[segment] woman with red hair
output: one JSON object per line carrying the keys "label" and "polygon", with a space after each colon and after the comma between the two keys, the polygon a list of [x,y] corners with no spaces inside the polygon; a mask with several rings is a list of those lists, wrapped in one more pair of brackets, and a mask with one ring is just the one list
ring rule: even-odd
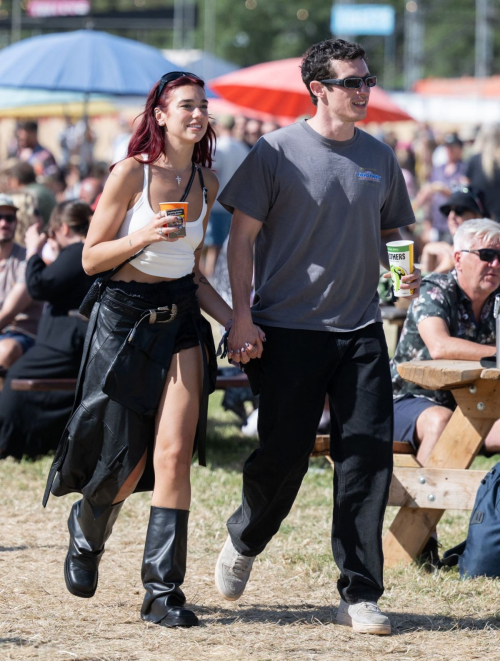
{"label": "woman with red hair", "polygon": [[[142,566],[142,578],[146,592],[141,611],[142,619],[169,627],[198,625],[197,616],[185,607],[185,597],[180,587],[185,576],[188,518],[190,502],[190,464],[195,447],[201,464],[205,465],[204,446],[209,391],[215,386],[216,358],[209,323],[201,316],[200,307],[225,327],[230,323],[231,310],[200,272],[198,264],[209,214],[219,185],[210,169],[215,137],[208,120],[208,107],[203,81],[191,73],[175,72],[166,74],[150,92],[142,118],[130,142],[127,158],[114,165],[91,223],[83,253],[83,266],[88,275],[111,271],[112,276],[92,310],[74,409],[60,444],[49,477],[47,490],[58,496],[77,491],[84,497],[73,505],[69,519],[70,543],[65,563],[65,579],[68,590],[78,597],[92,597],[97,587],[99,561],[112,528],[125,499],[134,491],[154,490]],[[188,204],[184,237],[171,238],[178,228],[169,226],[160,202],[185,200]],[[262,348],[249,345],[242,350],[257,356]]]}

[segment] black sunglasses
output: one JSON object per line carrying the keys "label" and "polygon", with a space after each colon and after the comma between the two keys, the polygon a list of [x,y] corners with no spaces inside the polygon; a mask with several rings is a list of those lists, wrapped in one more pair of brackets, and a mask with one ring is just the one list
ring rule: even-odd
{"label": "black sunglasses", "polygon": [[369,88],[374,87],[377,83],[377,76],[367,75],[363,77],[350,77],[343,79],[328,79],[320,80],[319,82],[325,85],[334,85],[343,86],[349,89],[357,89],[361,88],[363,83]]}
{"label": "black sunglasses", "polygon": [[0,220],[2,219],[9,223],[12,223],[16,221],[16,216],[17,215],[13,214],[0,213]]}
{"label": "black sunglasses", "polygon": [[490,249],[486,249],[482,249],[470,250],[462,250],[459,252],[464,252],[478,254],[480,260],[489,263],[493,262],[495,258],[500,262],[500,250]]}
{"label": "black sunglasses", "polygon": [[450,207],[449,212],[448,212],[449,214],[452,210],[458,216],[463,216],[465,212],[470,211],[470,210],[464,207],[460,207],[458,206],[456,207]]}
{"label": "black sunglasses", "polygon": [[163,75],[160,80],[160,83],[157,89],[156,96],[156,101],[158,101],[166,85],[171,82],[180,78],[187,76],[196,78],[198,80],[202,80],[195,74],[189,72],[179,71],[175,71]]}

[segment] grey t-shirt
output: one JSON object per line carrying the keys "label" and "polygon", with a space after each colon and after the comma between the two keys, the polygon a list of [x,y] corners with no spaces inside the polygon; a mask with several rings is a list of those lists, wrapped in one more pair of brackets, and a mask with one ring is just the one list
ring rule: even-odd
{"label": "grey t-shirt", "polygon": [[252,315],[256,323],[286,328],[316,330],[351,331],[381,320],[377,288],[379,277],[380,231],[398,228],[415,222],[402,173],[391,148],[356,127],[353,139],[346,141],[334,141],[323,137],[303,121],[265,135],[260,139],[219,196],[219,200],[231,213],[235,208],[264,223],[255,243],[255,293]]}

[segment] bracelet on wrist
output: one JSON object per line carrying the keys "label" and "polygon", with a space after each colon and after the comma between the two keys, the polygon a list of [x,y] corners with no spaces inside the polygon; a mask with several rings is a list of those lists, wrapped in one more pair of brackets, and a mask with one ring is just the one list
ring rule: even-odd
{"label": "bracelet on wrist", "polygon": [[228,333],[232,325],[233,321],[232,319],[229,319],[226,323],[224,327],[225,331]]}

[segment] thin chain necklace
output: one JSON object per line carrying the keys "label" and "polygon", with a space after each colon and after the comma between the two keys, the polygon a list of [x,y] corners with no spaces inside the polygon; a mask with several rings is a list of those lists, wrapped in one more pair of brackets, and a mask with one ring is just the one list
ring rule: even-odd
{"label": "thin chain necklace", "polygon": [[180,186],[182,179],[180,172],[184,172],[191,171],[192,167],[192,165],[189,166],[189,167],[179,171],[175,168],[173,167],[167,168],[169,167],[164,167],[165,170],[174,172],[176,174],[175,178],[177,182],[177,185]]}

